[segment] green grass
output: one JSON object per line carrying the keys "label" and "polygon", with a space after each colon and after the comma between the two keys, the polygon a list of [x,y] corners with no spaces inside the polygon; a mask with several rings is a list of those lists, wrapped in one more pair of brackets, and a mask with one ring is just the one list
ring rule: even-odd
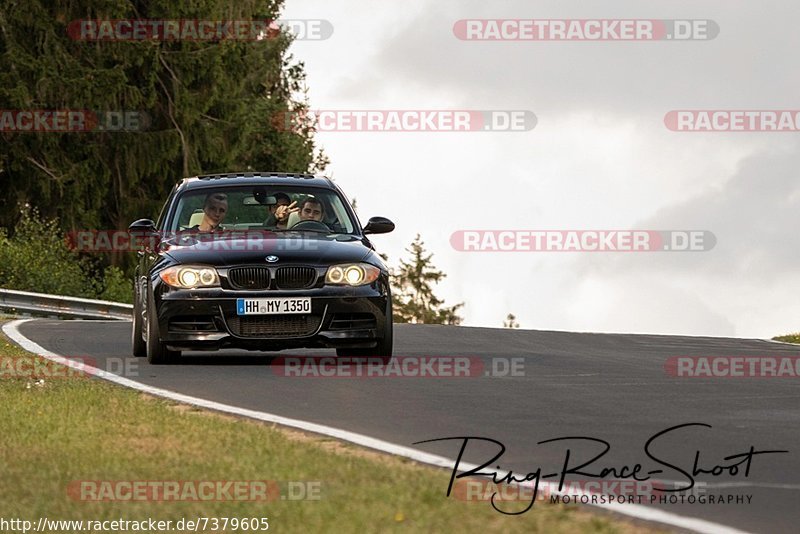
{"label": "green grass", "polygon": [[[514,517],[497,514],[488,503],[468,503],[444,496],[450,473],[335,441],[248,420],[225,416],[149,396],[96,379],[70,378],[46,378],[42,386],[22,377],[8,378],[8,373],[0,378],[0,518],[101,520],[126,519],[174,520],[198,517],[269,517],[270,531],[287,532],[445,532],[654,532],[649,526],[591,512],[584,508],[539,503],[526,514]],[[319,500],[275,500],[268,502],[86,502],[68,496],[69,482],[78,480],[213,480],[314,481],[321,491]],[[0,357],[33,357],[0,335]]]}
{"label": "green grass", "polygon": [[789,334],[780,336],[776,336],[772,338],[772,340],[785,342],[789,343],[793,343],[800,344],[800,333],[795,333],[793,334]]}

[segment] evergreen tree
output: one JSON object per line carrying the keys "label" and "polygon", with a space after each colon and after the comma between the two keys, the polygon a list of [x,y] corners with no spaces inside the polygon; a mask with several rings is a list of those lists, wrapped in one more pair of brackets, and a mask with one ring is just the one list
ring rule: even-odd
{"label": "evergreen tree", "polygon": [[503,323],[503,327],[506,328],[519,328],[520,326],[516,319],[515,315],[511,313],[509,313],[506,319]]}
{"label": "evergreen tree", "polygon": [[0,110],[60,110],[137,111],[150,116],[146,130],[125,132],[99,131],[72,133],[0,132],[0,226],[13,227],[20,215],[19,205],[31,204],[46,218],[58,217],[64,230],[79,228],[125,228],[134,218],[155,216],[173,184],[183,177],[208,172],[254,170],[301,172],[321,170],[328,160],[314,149],[312,126],[288,131],[275,126],[271,118],[284,112],[303,112],[308,106],[304,96],[304,69],[287,51],[291,38],[284,33],[263,40],[75,41],[66,33],[70,22],[82,19],[138,19],[277,20],[282,2],[278,0],[197,0],[187,3],[158,0],[3,0],[0,6]]}
{"label": "evergreen tree", "polygon": [[399,268],[392,273],[392,277],[394,309],[394,322],[434,324],[446,324],[459,325],[463,319],[456,312],[465,304],[461,303],[445,308],[443,300],[436,297],[433,292],[433,285],[438,283],[446,277],[445,273],[436,269],[432,262],[433,253],[427,253],[418,233],[415,239],[407,250],[411,255],[410,261],[401,260]]}

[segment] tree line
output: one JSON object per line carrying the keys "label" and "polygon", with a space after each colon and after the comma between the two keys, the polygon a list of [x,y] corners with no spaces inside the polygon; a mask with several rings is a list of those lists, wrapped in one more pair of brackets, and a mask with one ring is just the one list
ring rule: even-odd
{"label": "tree line", "polygon": [[[158,19],[277,20],[282,6],[281,0],[199,0],[191,3],[139,0],[102,1],[84,0],[5,0],[0,7],[0,110],[13,113],[88,110],[97,116],[137,117],[135,127],[95,128],[79,132],[13,131],[13,120],[0,124],[0,283],[4,287],[126,301],[133,255],[118,252],[89,258],[66,247],[63,237],[67,232],[83,229],[125,229],[132,220],[143,217],[155,218],[168,190],[184,176],[235,170],[278,170],[288,172],[321,172],[329,161],[314,143],[314,125],[306,122],[287,129],[273,119],[308,111],[303,63],[289,54],[291,36],[281,31],[265,39],[245,41],[159,40],[81,41],[68,29],[80,20]],[[419,235],[409,248],[411,256],[392,271],[396,317],[399,322],[460,324],[459,304],[447,307],[432,290],[446,275],[433,266]]]}
{"label": "tree line", "polygon": [[[96,129],[79,133],[0,131],[0,226],[12,228],[21,216],[20,206],[35,206],[44,218],[57,218],[65,230],[90,228],[123,229],[135,218],[156,215],[166,192],[181,178],[197,174],[237,170],[280,169],[291,173],[323,170],[327,161],[323,153],[315,149],[312,126],[288,130],[274,126],[270,117],[306,110],[304,66],[287,51],[292,39],[284,32],[259,41],[142,40],[89,42],[71,39],[66,28],[72,21],[86,19],[166,19],[276,20],[282,2],[259,0],[202,0],[190,3],[137,0],[99,2],[88,0],[6,0],[0,8],[0,110],[90,110],[98,115],[133,112],[148,119],[138,123],[145,128],[116,131]],[[126,259],[113,255],[111,262],[118,266]]]}

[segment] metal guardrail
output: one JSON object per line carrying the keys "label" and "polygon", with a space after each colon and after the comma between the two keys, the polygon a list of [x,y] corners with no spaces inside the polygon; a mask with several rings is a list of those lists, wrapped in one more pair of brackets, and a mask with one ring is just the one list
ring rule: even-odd
{"label": "metal guardrail", "polygon": [[25,313],[64,316],[88,319],[114,319],[127,320],[131,318],[133,305],[108,301],[96,300],[65,296],[36,293],[4,289],[0,289],[0,309],[9,309]]}

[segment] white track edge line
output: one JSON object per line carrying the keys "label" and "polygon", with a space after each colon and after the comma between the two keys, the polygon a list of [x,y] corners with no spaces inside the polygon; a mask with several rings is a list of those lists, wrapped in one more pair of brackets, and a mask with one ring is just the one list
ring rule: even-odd
{"label": "white track edge line", "polygon": [[[451,470],[455,464],[455,460],[384,441],[364,435],[319,424],[224,404],[151,386],[77,362],[47,350],[23,335],[19,330],[18,326],[35,319],[22,319],[5,323],[1,329],[11,339],[26,350],[55,362],[87,372],[114,383],[153,395],[188,404],[213,410],[286,426],[339,439],[382,452],[411,459],[417,462]],[[646,521],[656,522],[705,534],[746,534],[745,531],[701,519],[686,517],[636,504],[608,503],[588,504],[608,511]],[[556,483],[541,481],[540,486],[549,486],[552,494],[558,494]],[[462,462],[458,465],[465,471],[477,469],[479,465]],[[532,488],[533,484],[529,481],[526,485]]]}
{"label": "white track edge line", "polygon": [[796,343],[780,341],[779,340],[767,339],[763,339],[760,341],[764,341],[769,343],[787,345],[792,346],[798,349],[800,349],[800,344]]}

